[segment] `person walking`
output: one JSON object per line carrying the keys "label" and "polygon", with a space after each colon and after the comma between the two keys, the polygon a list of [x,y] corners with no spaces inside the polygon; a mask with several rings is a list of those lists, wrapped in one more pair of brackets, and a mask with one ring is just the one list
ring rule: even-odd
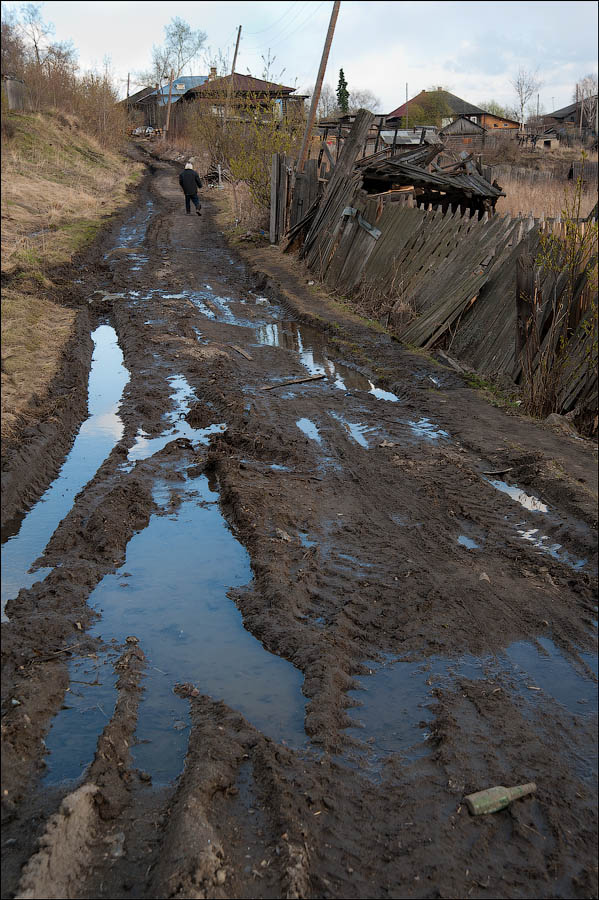
{"label": "person walking", "polygon": [[189,161],[185,166],[184,170],[180,173],[179,180],[180,185],[185,195],[186,214],[191,215],[191,202],[195,206],[197,215],[201,217],[201,205],[198,198],[197,190],[202,187],[202,183],[198,174],[193,168],[192,164]]}

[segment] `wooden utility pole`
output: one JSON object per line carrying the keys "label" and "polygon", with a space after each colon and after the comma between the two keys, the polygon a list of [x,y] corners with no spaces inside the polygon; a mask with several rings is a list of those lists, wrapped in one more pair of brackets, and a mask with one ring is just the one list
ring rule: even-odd
{"label": "wooden utility pole", "polygon": [[298,159],[296,174],[302,173],[308,153],[309,143],[316,116],[316,112],[320,96],[335,27],[339,12],[340,6],[340,0],[335,0],[332,11],[316,82],[312,99],[307,123]]}
{"label": "wooden utility pole", "polygon": [[406,83],[406,130],[408,129],[409,125],[409,116],[408,95],[408,83]]}
{"label": "wooden utility pole", "polygon": [[224,123],[226,126],[230,103],[232,95],[235,69],[242,27],[240,24],[238,31],[232,66],[231,73],[231,80],[228,89],[225,110]]}
{"label": "wooden utility pole", "polygon": [[171,68],[168,101],[166,122],[164,131],[163,140],[165,140],[168,133],[169,128],[170,124],[171,102],[172,96],[172,88],[174,77],[174,72]]}

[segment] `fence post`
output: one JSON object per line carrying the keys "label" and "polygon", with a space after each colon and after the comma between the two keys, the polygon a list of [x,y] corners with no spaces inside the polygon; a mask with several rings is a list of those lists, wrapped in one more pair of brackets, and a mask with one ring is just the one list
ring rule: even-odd
{"label": "fence post", "polygon": [[278,239],[277,232],[278,189],[279,156],[277,152],[272,155],[271,180],[270,220],[269,240],[271,244],[276,244]]}

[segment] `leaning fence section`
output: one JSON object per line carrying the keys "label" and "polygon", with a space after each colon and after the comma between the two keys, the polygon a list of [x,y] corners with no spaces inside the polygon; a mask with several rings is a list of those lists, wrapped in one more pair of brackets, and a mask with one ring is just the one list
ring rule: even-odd
{"label": "leaning fence section", "polygon": [[[568,358],[580,364],[563,368],[557,390],[559,412],[597,409],[597,374],[596,296],[585,271],[580,271],[575,292],[566,277],[536,275],[535,290],[531,307],[522,306],[518,277],[519,261],[537,259],[544,233],[552,229],[565,237],[565,223],[474,213],[466,209],[406,201],[407,195],[392,189],[374,195],[365,189],[363,150],[373,116],[360,112],[335,162],[323,152],[308,161],[301,173],[287,157],[272,157],[271,240],[297,249],[314,276],[354,301],[372,317],[379,319],[407,344],[425,349],[442,348],[462,365],[489,376],[504,375],[517,382],[536,377],[549,358],[557,358],[559,347],[568,344]],[[456,177],[462,181],[466,190],[479,182],[470,174]],[[553,357],[547,356],[548,342],[555,343]],[[586,224],[594,228],[594,218]]]}

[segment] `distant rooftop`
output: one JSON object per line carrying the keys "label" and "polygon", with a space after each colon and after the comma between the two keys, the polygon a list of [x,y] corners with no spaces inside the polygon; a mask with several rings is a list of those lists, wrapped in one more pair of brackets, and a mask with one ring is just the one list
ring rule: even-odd
{"label": "distant rooftop", "polygon": [[233,79],[233,89],[238,92],[251,93],[289,94],[294,92],[295,88],[255,78],[253,76],[234,73],[235,74],[217,78],[204,79],[204,83],[190,88],[194,94],[204,95],[214,93],[225,93]]}
{"label": "distant rooftop", "polygon": [[[208,80],[208,75],[198,76],[187,75],[181,76],[172,82],[172,102],[175,102],[190,89],[198,87]],[[168,104],[169,90],[169,82],[157,91],[158,95],[158,105],[164,105]]]}
{"label": "distant rooftop", "polygon": [[387,119],[399,118],[405,116],[407,111],[408,117],[410,107],[415,104],[417,105],[426,98],[430,97],[434,97],[444,101],[455,116],[464,115],[482,115],[485,111],[478,107],[449,92],[440,88],[434,91],[422,91],[417,95],[387,115]]}

